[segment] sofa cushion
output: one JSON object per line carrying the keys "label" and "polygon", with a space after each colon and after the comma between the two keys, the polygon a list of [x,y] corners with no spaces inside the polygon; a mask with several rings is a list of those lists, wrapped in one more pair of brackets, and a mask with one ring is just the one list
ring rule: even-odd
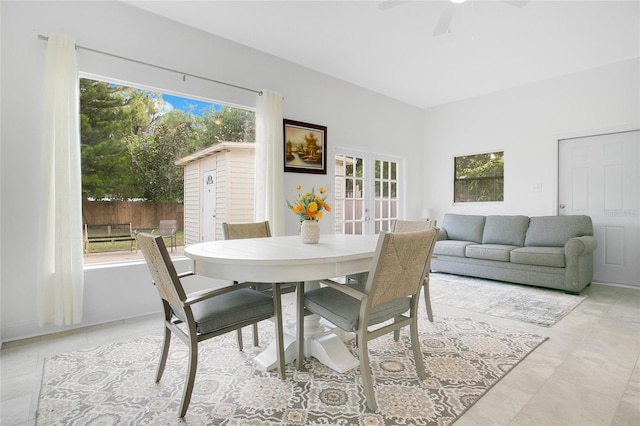
{"label": "sofa cushion", "polygon": [[541,246],[562,247],[571,238],[588,235],[593,235],[593,229],[591,217],[582,215],[569,215],[567,216],[555,216],[531,217],[525,240],[525,246]]}
{"label": "sofa cushion", "polygon": [[445,214],[442,225],[442,227],[446,232],[449,240],[469,241],[474,242],[479,244],[482,243],[482,238],[486,217],[477,215],[469,215]]}
{"label": "sofa cushion", "polygon": [[510,254],[510,261],[514,263],[541,266],[560,267],[565,267],[565,256],[563,247],[523,247],[512,250]]}
{"label": "sofa cushion", "polygon": [[481,259],[510,262],[510,252],[514,249],[518,248],[518,246],[512,245],[486,244],[480,245],[467,245],[465,253],[467,257]]}
{"label": "sofa cushion", "polygon": [[519,246],[524,246],[525,237],[529,223],[529,217],[516,215],[512,216],[507,216],[491,215],[486,217],[482,240],[482,244],[495,244]]}
{"label": "sofa cushion", "polygon": [[469,245],[475,244],[474,242],[466,241],[446,240],[442,240],[436,242],[433,253],[435,255],[440,255],[461,257],[465,257],[465,248]]}

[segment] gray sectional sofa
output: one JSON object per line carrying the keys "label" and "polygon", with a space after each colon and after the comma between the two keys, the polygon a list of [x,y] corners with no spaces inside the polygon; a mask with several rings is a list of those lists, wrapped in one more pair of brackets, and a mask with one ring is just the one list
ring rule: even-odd
{"label": "gray sectional sofa", "polygon": [[590,217],[581,215],[532,217],[522,216],[492,216],[445,214],[431,261],[431,271],[443,272],[557,289],[577,295],[592,281],[593,269],[593,253],[597,245]]}

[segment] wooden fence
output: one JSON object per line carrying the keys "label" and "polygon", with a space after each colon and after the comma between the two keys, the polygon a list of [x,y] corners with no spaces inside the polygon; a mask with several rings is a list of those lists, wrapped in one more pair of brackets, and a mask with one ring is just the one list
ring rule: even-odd
{"label": "wooden fence", "polygon": [[108,224],[131,223],[134,230],[157,228],[160,220],[171,219],[177,220],[179,230],[183,229],[184,219],[184,208],[183,203],[173,202],[160,203],[137,201],[91,201],[83,200],[83,223],[94,225]]}

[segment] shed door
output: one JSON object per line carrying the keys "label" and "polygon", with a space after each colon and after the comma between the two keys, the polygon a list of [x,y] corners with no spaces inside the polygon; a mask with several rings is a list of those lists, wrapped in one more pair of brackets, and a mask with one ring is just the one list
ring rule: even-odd
{"label": "shed door", "polygon": [[204,171],[203,178],[202,209],[200,222],[201,226],[201,241],[211,241],[215,240],[216,220],[216,170]]}
{"label": "shed door", "polygon": [[640,131],[622,132],[559,140],[559,215],[583,214],[591,217],[598,246],[594,255],[594,281],[638,286],[638,277],[640,273],[640,217],[639,213],[640,193]]}

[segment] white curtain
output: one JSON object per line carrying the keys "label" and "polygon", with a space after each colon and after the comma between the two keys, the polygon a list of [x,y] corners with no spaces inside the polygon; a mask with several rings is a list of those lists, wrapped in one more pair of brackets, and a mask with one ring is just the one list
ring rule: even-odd
{"label": "white curtain", "polygon": [[257,97],[256,120],[256,170],[255,201],[255,221],[269,220],[272,235],[277,236],[284,235],[285,206],[284,181],[283,134],[282,95],[274,91],[263,90]]}
{"label": "white curtain", "polygon": [[37,300],[39,324],[52,322],[58,325],[77,323],[82,321],[83,285],[83,256],[79,108],[79,87],[75,42],[72,38],[60,35],[53,35],[48,38],[46,61],[43,107],[44,114],[41,148],[42,160],[40,190],[42,204],[39,213],[39,240],[36,244],[39,249],[39,268]]}

